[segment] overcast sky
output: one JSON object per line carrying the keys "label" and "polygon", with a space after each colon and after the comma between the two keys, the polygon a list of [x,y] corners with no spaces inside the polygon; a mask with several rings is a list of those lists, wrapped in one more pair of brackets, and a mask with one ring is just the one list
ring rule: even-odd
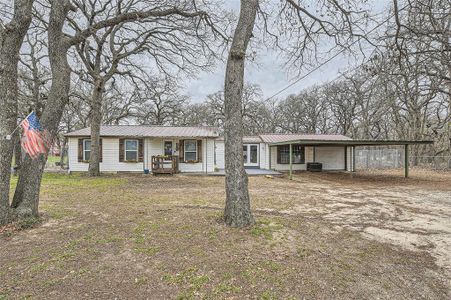
{"label": "overcast sky", "polygon": [[[284,88],[302,75],[296,76],[287,74],[283,67],[283,60],[279,57],[275,51],[267,50],[260,50],[257,59],[257,64],[248,64],[246,67],[245,78],[245,82],[260,84],[265,98],[269,97]],[[323,83],[335,79],[342,72],[354,67],[364,59],[363,56],[357,58],[341,55],[276,97],[282,98],[290,94],[297,93],[310,86]],[[219,62],[212,72],[204,72],[199,75],[197,79],[188,79],[184,81],[185,88],[183,92],[190,96],[193,102],[200,102],[204,101],[207,95],[223,89],[225,69],[225,64]],[[378,14],[386,10],[392,0],[375,0],[369,1],[372,8],[373,12]],[[229,0],[229,4],[238,14],[239,8],[239,0]],[[383,13],[386,19],[389,13]],[[303,75],[309,71],[304,70]]]}

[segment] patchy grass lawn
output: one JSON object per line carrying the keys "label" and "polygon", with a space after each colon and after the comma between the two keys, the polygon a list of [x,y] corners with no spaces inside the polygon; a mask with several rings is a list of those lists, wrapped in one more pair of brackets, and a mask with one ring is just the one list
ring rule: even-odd
{"label": "patchy grass lawn", "polygon": [[447,173],[430,173],[412,172],[413,178],[407,180],[388,172],[383,176],[361,172],[353,175],[340,173],[322,174],[300,173],[291,181],[281,178],[250,177],[250,192],[257,225],[247,229],[226,228],[220,220],[225,198],[223,177],[186,176],[158,177],[139,175],[104,176],[94,179],[78,175],[45,174],[41,194],[41,210],[46,221],[32,229],[3,234],[0,238],[0,299],[96,298],[111,299],[309,299],[315,298],[356,299],[370,298],[399,299],[446,299],[450,297],[451,236],[451,175]]}

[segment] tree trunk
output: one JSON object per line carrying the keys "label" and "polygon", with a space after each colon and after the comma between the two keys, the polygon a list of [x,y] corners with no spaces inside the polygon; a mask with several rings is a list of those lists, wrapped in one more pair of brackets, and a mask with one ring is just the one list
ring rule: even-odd
{"label": "tree trunk", "polygon": [[[64,108],[68,101],[68,95],[70,87],[70,80],[71,70],[67,61],[67,54],[70,44],[62,31],[63,26],[68,12],[71,8],[69,0],[60,0],[52,2],[48,29],[49,51],[49,59],[52,72],[52,83],[46,106],[41,117],[41,123],[44,129],[48,131],[51,137],[55,139]],[[47,158],[47,155],[40,155],[37,159],[33,160],[27,155],[23,161],[21,170],[13,201],[13,207],[16,208],[16,212],[19,217],[38,216],[39,197],[42,175]]]}
{"label": "tree trunk", "polygon": [[65,158],[67,142],[67,138],[63,137],[62,141],[60,141],[60,150],[59,148],[60,154],[60,168],[63,169],[65,168],[65,161],[64,163]]}
{"label": "tree trunk", "polygon": [[14,167],[18,170],[20,169],[22,158],[22,151],[21,146],[20,135],[17,131],[14,137],[14,149],[13,151],[14,155],[15,165]]}
{"label": "tree trunk", "polygon": [[9,204],[9,198],[11,167],[14,144],[14,139],[6,139],[6,136],[10,134],[16,126],[17,118],[17,105],[18,87],[17,82],[18,72],[19,52],[25,36],[32,19],[32,0],[16,0],[14,4],[14,15],[12,20],[4,28],[0,28],[0,126],[0,225],[7,223],[11,217],[11,210]]}
{"label": "tree trunk", "polygon": [[242,0],[241,4],[240,17],[236,28],[227,63],[224,94],[225,118],[224,128],[225,144],[226,203],[224,214],[225,223],[229,226],[236,227],[241,227],[254,224],[254,220],[250,208],[250,200],[248,190],[248,178],[244,168],[243,155],[243,146],[242,142],[243,134],[242,105],[242,99],[244,75],[245,57],[247,47],[252,34],[257,11],[258,4],[257,0]]}
{"label": "tree trunk", "polygon": [[102,99],[104,87],[104,82],[100,79],[95,81],[91,102],[91,149],[89,167],[89,176],[100,176],[100,130],[102,119]]}

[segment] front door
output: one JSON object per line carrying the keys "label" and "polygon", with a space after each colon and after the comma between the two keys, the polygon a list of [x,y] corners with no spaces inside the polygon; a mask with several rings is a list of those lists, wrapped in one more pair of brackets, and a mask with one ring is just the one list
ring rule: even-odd
{"label": "front door", "polygon": [[164,155],[167,156],[172,155],[173,153],[173,142],[171,141],[165,141],[164,144]]}
{"label": "front door", "polygon": [[258,167],[259,165],[259,145],[257,144],[244,144],[243,147],[243,152],[244,166],[247,167]]}

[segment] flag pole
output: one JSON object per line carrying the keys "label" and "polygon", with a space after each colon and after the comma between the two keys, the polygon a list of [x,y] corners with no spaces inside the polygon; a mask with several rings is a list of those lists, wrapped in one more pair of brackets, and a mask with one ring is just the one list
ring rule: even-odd
{"label": "flag pole", "polygon": [[32,111],[21,121],[9,135],[6,135],[6,140],[11,140],[12,138],[12,136],[16,130],[20,127],[24,120],[25,120],[35,111]]}

